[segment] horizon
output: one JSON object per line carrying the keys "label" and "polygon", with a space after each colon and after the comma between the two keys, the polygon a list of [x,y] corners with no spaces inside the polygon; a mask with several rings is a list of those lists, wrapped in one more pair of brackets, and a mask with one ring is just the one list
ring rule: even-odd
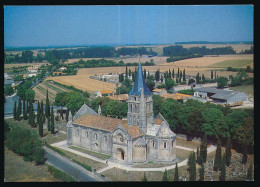
{"label": "horizon", "polygon": [[101,6],[4,6],[4,48],[41,47],[69,47],[73,46],[77,47],[84,46],[107,46],[140,45],[173,45],[177,42],[203,41],[212,42],[254,42],[253,33],[253,5],[180,5],[176,6],[172,5],[157,5],[153,6],[149,5],[144,6],[130,5],[111,5]]}

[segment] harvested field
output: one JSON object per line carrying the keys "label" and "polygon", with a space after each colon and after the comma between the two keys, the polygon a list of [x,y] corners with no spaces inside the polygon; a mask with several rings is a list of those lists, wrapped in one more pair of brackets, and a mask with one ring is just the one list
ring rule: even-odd
{"label": "harvested field", "polygon": [[209,66],[210,67],[214,67],[212,68],[217,67],[217,68],[224,67],[230,67],[239,68],[244,66],[248,66],[246,65],[253,63],[253,60],[227,60],[217,63],[214,64]]}

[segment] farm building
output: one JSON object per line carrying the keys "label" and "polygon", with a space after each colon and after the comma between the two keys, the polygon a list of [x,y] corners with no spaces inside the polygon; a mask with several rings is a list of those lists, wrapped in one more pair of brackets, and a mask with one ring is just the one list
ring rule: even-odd
{"label": "farm building", "polygon": [[205,88],[198,89],[194,94],[195,97],[206,99],[212,99],[212,101],[216,104],[226,104],[233,105],[237,103],[243,104],[244,103],[242,102],[247,100],[247,97],[245,93],[234,91],[218,89],[209,87],[205,87]]}
{"label": "farm building", "polygon": [[101,91],[97,91],[97,97],[108,96],[112,95],[113,94],[115,93],[111,90],[99,90]]}
{"label": "farm building", "polygon": [[155,118],[153,111],[153,103],[152,94],[146,86],[140,62],[139,64],[133,88],[128,95],[128,107],[127,120],[123,120],[115,118],[107,117],[101,115],[101,107],[99,107],[99,111],[97,114],[95,111],[85,104],[81,108],[73,118],[70,111],[67,127],[67,142],[68,146],[74,145],[82,148],[104,154],[111,155],[110,159],[123,164],[132,165],[136,163],[156,162],[161,163],[172,163],[176,162],[176,135],[170,128],[168,123],[160,113]]}
{"label": "farm building", "polygon": [[154,95],[162,95],[168,92],[164,89],[157,89],[159,88],[153,90],[153,92]]}
{"label": "farm building", "polygon": [[127,102],[128,98],[128,94],[118,94],[120,95],[116,95],[108,96],[109,99],[116,100],[122,102]]}
{"label": "farm building", "polygon": [[174,94],[166,93],[162,95],[161,96],[166,99],[169,98],[171,98],[175,100],[179,100],[177,101],[183,100],[184,102],[188,101],[186,100],[192,97],[189,95],[178,93]]}

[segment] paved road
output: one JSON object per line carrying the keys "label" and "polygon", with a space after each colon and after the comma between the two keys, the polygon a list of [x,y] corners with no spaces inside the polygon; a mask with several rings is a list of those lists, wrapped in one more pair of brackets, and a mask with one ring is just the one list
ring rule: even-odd
{"label": "paved road", "polygon": [[54,166],[59,169],[67,173],[77,179],[77,181],[83,182],[82,181],[92,182],[99,181],[93,176],[91,176],[91,173],[86,171],[83,167],[75,163],[68,159],[61,156],[50,149],[46,147],[44,147],[46,153],[45,156],[47,159],[47,163]]}

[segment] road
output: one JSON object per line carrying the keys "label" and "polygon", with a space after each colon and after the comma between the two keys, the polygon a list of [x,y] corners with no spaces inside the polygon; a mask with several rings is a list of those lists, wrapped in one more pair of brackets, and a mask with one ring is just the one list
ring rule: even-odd
{"label": "road", "polygon": [[92,175],[91,177],[91,172],[86,171],[86,169],[79,165],[75,163],[68,159],[61,156],[57,153],[50,149],[46,147],[44,147],[45,151],[45,158],[47,158],[47,159],[46,163],[52,165],[61,170],[67,173],[76,179],[77,181],[82,182],[94,182],[99,181],[97,178]]}

